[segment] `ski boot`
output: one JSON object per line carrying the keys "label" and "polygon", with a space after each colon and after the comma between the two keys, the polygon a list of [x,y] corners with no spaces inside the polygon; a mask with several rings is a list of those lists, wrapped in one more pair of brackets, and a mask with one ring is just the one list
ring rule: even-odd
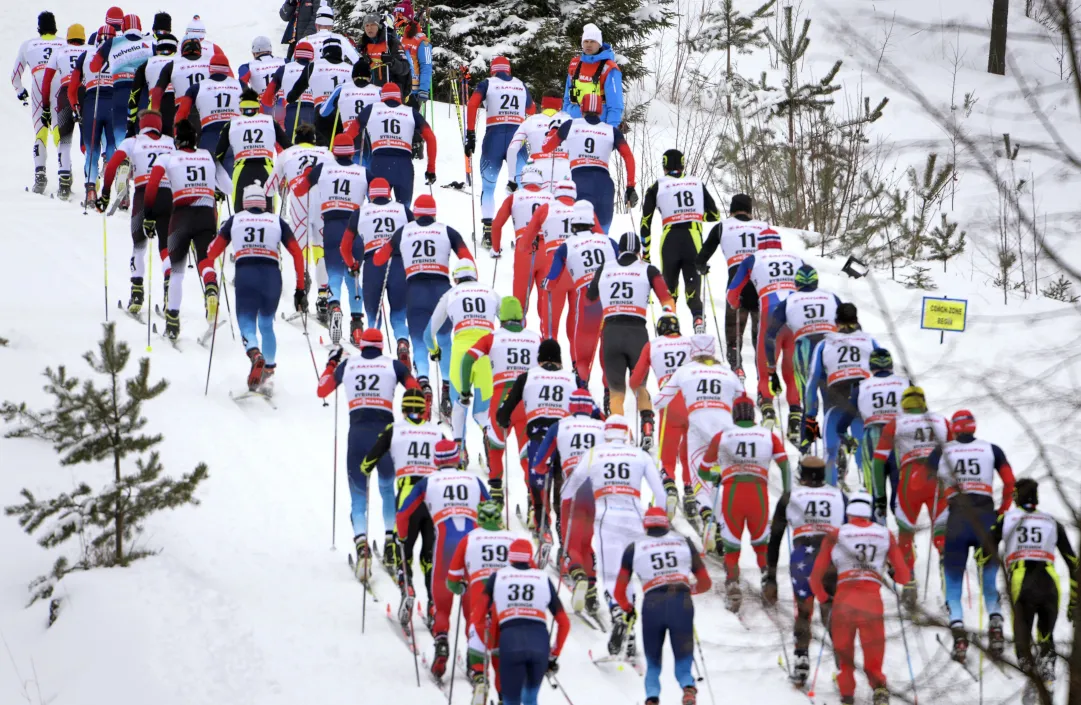
{"label": "ski boot", "polygon": [[45,167],[37,167],[35,170],[35,180],[32,189],[33,193],[41,195],[45,192],[47,185],[47,175]]}
{"label": "ski boot", "polygon": [[916,611],[918,598],[918,586],[914,578],[902,587],[902,603],[908,613],[912,613]]}
{"label": "ski boot", "polygon": [[410,350],[410,345],[408,340],[404,338],[399,338],[397,341],[397,358],[407,369],[411,369]]}
{"label": "ski boot", "polygon": [[166,324],[164,336],[170,340],[177,340],[179,336],[180,330],[179,311],[173,310],[166,310],[165,315]]}
{"label": "ski boot", "polygon": [[874,689],[873,694],[873,705],[888,705],[890,700],[889,691],[885,686],[879,686]]}
{"label": "ski boot", "polygon": [[322,325],[327,326],[329,322],[329,317],[328,308],[330,293],[329,288],[321,287],[317,293],[316,304],[316,313],[317,321]]}
{"label": "ski boot", "polygon": [[665,491],[665,508],[669,515],[673,514],[675,509],[678,504],[678,492],[675,482],[670,478],[664,477],[662,484]]}
{"label": "ski boot", "polygon": [[144,301],[144,290],[142,278],[131,278],[131,288],[127,310],[131,315],[138,315],[141,311]]}
{"label": "ski boot", "polygon": [[251,362],[251,368],[247,380],[247,384],[249,391],[255,392],[262,381],[263,373],[265,366],[265,359],[258,347],[248,349],[247,354]]}
{"label": "ski boot", "polygon": [[1041,677],[1050,691],[1055,679],[1055,670],[1056,656],[1053,651],[1048,648],[1038,656],[1037,663],[1039,671]]}
{"label": "ski boot", "polygon": [[269,396],[273,390],[273,379],[277,365],[268,364],[264,366],[258,389]]}
{"label": "ski boot", "polygon": [[424,618],[425,625],[429,632],[431,632],[434,626],[435,620],[435,607],[433,599],[429,597],[426,607]]}
{"label": "ski boot", "polygon": [[693,320],[693,328],[696,335],[701,335],[706,333],[706,324],[704,318],[701,316],[695,316]]}
{"label": "ski boot", "polygon": [[59,185],[57,193],[57,198],[64,201],[70,200],[72,193],[72,178],[70,172],[61,172],[59,175]]}
{"label": "ski boot", "polygon": [[696,700],[697,690],[695,686],[687,686],[683,688],[682,705],[696,705]]}
{"label": "ski boot", "polygon": [[572,590],[572,609],[576,612],[581,612],[586,607],[586,594],[589,588],[587,577],[584,570],[580,567],[575,567],[571,572],[571,576],[574,586]]}
{"label": "ski boot", "polygon": [[440,634],[435,637],[434,652],[434,656],[431,668],[431,672],[434,677],[441,680],[446,671],[446,665],[449,655],[448,639],[446,634]]}
{"label": "ski boot", "polygon": [[481,247],[489,250],[493,247],[492,236],[492,219],[482,219],[482,234]]}
{"label": "ski boot", "polygon": [[356,557],[354,567],[356,579],[361,582],[367,582],[371,575],[370,569],[371,565],[371,552],[365,535],[360,535],[354,538]]}
{"label": "ski boot", "polygon": [[418,382],[425,397],[428,414],[430,419],[433,402],[433,393],[428,377],[424,376],[418,377]]}
{"label": "ski boot", "polygon": [[600,606],[595,579],[587,579],[588,585],[585,598],[585,612],[596,621],[599,625],[602,624]]}
{"label": "ski boot", "polygon": [[327,306],[329,335],[332,344],[336,345],[340,344],[342,333],[342,312],[339,301],[330,301]]}
{"label": "ski boot", "polygon": [[659,699],[655,697],[650,697],[645,700],[645,705],[659,705]]}
{"label": "ski boot", "polygon": [[207,323],[212,326],[216,323],[218,307],[218,287],[216,282],[211,281],[205,285],[204,294],[205,311]]}
{"label": "ski boot", "polygon": [[841,701],[841,705],[855,705],[855,700],[854,696],[842,696]]}
{"label": "ski boot", "polygon": [[91,209],[96,208],[97,195],[96,186],[93,182],[85,183],[84,191],[85,189],[85,199],[83,205],[85,209]]}
{"label": "ski boot", "polygon": [[489,480],[489,487],[490,499],[502,508],[504,505],[504,495],[503,482],[502,478],[494,478]]}
{"label": "ski boot", "polygon": [[797,649],[794,654],[790,679],[795,686],[802,687],[806,684],[810,674],[810,661],[808,653],[806,649]]}
{"label": "ski boot", "polygon": [[953,638],[953,647],[950,654],[952,659],[960,663],[964,664],[966,659],[967,651],[969,644],[967,635],[962,624],[957,622],[951,625],[951,630]]}
{"label": "ski boot", "polygon": [[734,613],[738,613],[742,604],[742,593],[738,577],[728,576],[725,582],[725,605],[728,610]]}
{"label": "ski boot", "polygon": [[773,430],[777,423],[777,416],[772,401],[759,396],[758,400],[758,404],[762,414],[762,421],[761,425],[765,428]]}
{"label": "ski boot", "polygon": [[408,584],[403,587],[402,594],[402,599],[397,614],[399,622],[403,628],[408,628],[415,602],[415,592],[413,586]]}
{"label": "ski boot", "polygon": [[696,509],[696,501],[693,486],[686,483],[683,487],[683,512],[688,521],[693,521],[697,514]]}
{"label": "ski boot", "polygon": [[450,385],[448,381],[444,381],[441,386],[440,403],[440,418],[441,422],[451,424],[452,409],[452,405],[450,397]]}
{"label": "ski boot", "polygon": [[801,437],[802,417],[802,409],[798,406],[791,406],[789,412],[787,430],[787,439],[792,443],[798,445]]}
{"label": "ski boot", "polygon": [[350,336],[351,340],[355,346],[359,347],[361,335],[364,329],[363,317],[362,314],[356,313],[357,314],[351,313],[350,322]]}
{"label": "ski boot", "polygon": [[641,432],[641,444],[642,449],[648,452],[654,447],[653,430],[654,432],[654,412],[651,410],[644,410],[640,412]]}
{"label": "ski boot", "polygon": [[486,705],[487,701],[487,693],[488,687],[484,673],[474,673],[470,675],[473,686],[473,692],[472,705]]}
{"label": "ski boot", "polygon": [[988,636],[989,652],[992,657],[1001,657],[1004,650],[1003,620],[1001,614],[991,614],[989,621]]}
{"label": "ski boot", "polygon": [[383,566],[392,576],[396,574],[399,566],[400,560],[398,549],[398,545],[393,532],[387,532],[385,536],[384,549],[382,560]]}
{"label": "ski boot", "polygon": [[609,655],[616,656],[622,652],[627,629],[627,623],[624,612],[617,604],[613,604],[610,608],[612,628],[610,637],[607,645],[608,649]]}

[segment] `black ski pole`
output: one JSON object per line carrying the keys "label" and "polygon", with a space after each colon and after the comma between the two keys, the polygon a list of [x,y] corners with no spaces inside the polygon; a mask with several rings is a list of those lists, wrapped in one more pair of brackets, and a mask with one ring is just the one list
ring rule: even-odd
{"label": "black ski pole", "polygon": [[[458,615],[456,622],[456,627],[450,683],[448,690],[447,704],[450,705],[452,701],[457,659],[460,631],[461,620],[464,602],[460,596]],[[463,440],[464,438],[464,430],[463,432]]]}

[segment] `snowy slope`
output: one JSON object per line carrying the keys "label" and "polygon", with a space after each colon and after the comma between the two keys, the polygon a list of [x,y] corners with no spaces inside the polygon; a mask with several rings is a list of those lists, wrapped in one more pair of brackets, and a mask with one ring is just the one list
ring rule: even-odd
{"label": "snowy slope", "polygon": [[[198,285],[189,276],[184,318],[185,353],[153,339],[152,374],[170,379],[171,389],[146,408],[152,430],[164,432],[163,462],[177,474],[204,460],[211,469],[200,495],[203,504],[151,520],[142,544],[161,553],[130,568],[70,576],[61,585],[66,607],[57,624],[46,631],[44,605],[25,609],[27,581],[49,569],[56,556],[41,550],[9,519],[0,520],[0,630],[11,656],[0,667],[0,701],[78,705],[102,702],[227,705],[301,701],[347,703],[407,696],[410,702],[433,702],[441,696],[423,675],[417,691],[411,658],[381,613],[397,602],[390,578],[379,572],[376,579],[380,602],[369,602],[365,633],[361,633],[362,591],[344,566],[351,535],[344,468],[346,413],[323,407],[314,395],[315,377],[304,338],[293,326],[278,325],[277,412],[257,403],[240,408],[226,394],[241,385],[248,362],[226,327],[219,331],[208,395],[203,395],[208,353],[190,340],[199,325]],[[0,304],[0,334],[12,343],[1,350],[3,398],[43,404],[39,373],[45,365],[68,364],[74,374],[86,373],[78,356],[98,341],[105,305],[114,320],[116,299],[126,298],[130,241],[126,216],[107,219],[109,295],[103,295],[102,217],[22,192],[30,177],[28,146],[9,150],[12,167],[0,175],[0,199],[10,223],[1,236],[8,254],[0,266],[7,293]],[[944,278],[949,295],[970,298],[974,317],[967,332],[939,347],[936,334],[918,331],[919,294],[887,282],[881,286],[889,307],[878,307],[868,282],[842,279],[837,262],[814,262],[821,267],[823,286],[860,303],[865,327],[892,349],[905,344],[909,368],[926,388],[934,407],[947,413],[963,404],[975,408],[982,434],[998,439],[1021,474],[1041,471],[1017,424],[988,401],[979,374],[991,364],[1010,360],[1020,368],[1042,364],[1025,357],[1032,339],[1069,342],[1070,331],[1039,315],[1065,312],[1065,306],[1041,300],[1003,308],[995,294],[963,279]],[[743,627],[714,594],[696,598],[707,673],[718,698],[740,702],[766,698],[781,705],[806,701],[786,684],[775,664],[781,652],[781,630],[790,650],[789,588],[781,580],[780,632],[752,601],[744,608],[751,631]],[[11,505],[24,485],[41,494],[68,489],[77,478],[104,481],[106,472],[60,469],[50,449],[32,441],[0,440],[0,502]],[[585,656],[604,642],[576,622],[562,662],[560,678],[574,702],[642,702],[641,682],[632,672],[599,671]],[[281,30],[272,9],[251,0],[198,8],[213,38],[239,63],[256,32],[277,38]],[[451,108],[441,105],[433,112],[440,143],[439,183],[461,179],[461,155]],[[970,702],[973,685],[953,666],[920,691],[922,702]],[[3,9],[3,45],[13,47],[31,34],[37,9],[26,4]],[[472,233],[469,196],[436,188],[442,218],[465,234]],[[29,143],[26,112],[13,100],[0,101],[0,126],[19,146]],[[64,0],[53,4],[60,26],[103,16],[107,3]],[[886,669],[895,685],[908,680],[897,623],[891,624]],[[145,329],[120,314],[117,330],[139,356],[146,344]],[[941,656],[930,634],[920,637],[912,658],[917,671]],[[835,703],[827,657],[820,676],[819,701]],[[995,702],[1006,701],[1018,686],[988,677]],[[525,499],[519,473],[509,472],[511,503]],[[380,500],[373,487],[371,535],[379,537]],[[510,256],[500,266],[497,289],[510,291]],[[662,703],[679,702],[675,682],[666,674]],[[744,552],[745,581],[758,582],[750,547]],[[148,19],[160,5],[141,0],[131,7]],[[494,263],[480,256],[481,281],[489,281]],[[927,688],[953,685],[959,691],[932,697]],[[469,700],[464,680],[455,685],[455,702]],[[552,704],[562,697],[546,687],[541,699]],[[160,298],[160,270],[155,262],[154,298]],[[925,532],[919,538],[921,579],[926,542]],[[712,290],[723,290],[723,274],[713,274]],[[174,23],[179,32],[185,21],[174,6]],[[419,644],[429,654],[432,640],[425,633]],[[887,332],[891,322],[899,328],[900,341]],[[335,477],[335,419],[338,425],[337,472]],[[481,447],[474,428],[468,446]],[[330,524],[336,484],[337,516]],[[325,353],[316,347],[317,362],[321,370]],[[333,530],[339,548],[328,551]]]}

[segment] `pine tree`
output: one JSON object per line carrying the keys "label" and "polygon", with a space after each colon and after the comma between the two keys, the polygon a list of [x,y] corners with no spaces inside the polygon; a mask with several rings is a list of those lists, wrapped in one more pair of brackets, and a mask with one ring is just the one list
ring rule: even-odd
{"label": "pine tree", "polygon": [[[60,456],[60,465],[96,464],[111,460],[112,482],[96,491],[83,481],[71,492],[41,500],[28,489],[22,489],[23,503],[6,507],[5,514],[16,517],[27,534],[38,534],[38,543],[45,548],[57,547],[77,535],[83,540],[84,554],[73,564],[65,557],[58,558],[50,575],[32,581],[33,602],[51,597],[57,582],[70,572],[101,566],[124,566],[151,553],[131,546],[149,516],[157,511],[198,503],[193,492],[208,475],[205,463],[178,479],[162,477],[163,469],[158,452],[152,449],[162,441],[161,434],[144,434],[147,419],[142,416],[142,403],[157,397],[169,386],[164,379],[151,384],[149,358],[140,359],[138,374],[125,380],[120,378],[130,358],[129,346],[115,339],[115,323],[104,324],[104,338],[99,342],[98,355],[88,351],[83,357],[92,370],[105,379],[103,387],[68,376],[65,366],[45,369],[46,392],[54,398],[54,407],[35,413],[24,404],[5,403],[0,409],[0,417],[17,427],[5,435],[16,438],[39,438],[51,443]],[[124,473],[127,457],[135,455],[135,473]],[[60,604],[54,598],[50,610],[50,625],[55,619]]]}
{"label": "pine tree", "polygon": [[724,51],[726,56],[726,101],[728,110],[732,111],[732,97],[734,77],[732,58],[733,54],[749,54],[754,49],[764,48],[768,44],[765,27],[756,27],[757,22],[773,17],[776,0],[769,0],[750,14],[744,14],[735,9],[734,0],[722,0],[722,6],[720,10],[708,14],[705,18],[706,26],[702,33],[707,47],[714,50]]}
{"label": "pine tree", "polygon": [[943,213],[940,216],[940,224],[934,227],[927,242],[932,253],[927,258],[933,261],[942,261],[944,273],[946,271],[947,261],[964,251],[966,232],[962,230],[955,240],[958,223],[948,221],[947,214]]}
{"label": "pine tree", "polygon": [[1081,297],[1072,293],[1072,282],[1061,273],[1057,279],[1043,289],[1040,293],[1045,297],[1068,303],[1077,303]]}

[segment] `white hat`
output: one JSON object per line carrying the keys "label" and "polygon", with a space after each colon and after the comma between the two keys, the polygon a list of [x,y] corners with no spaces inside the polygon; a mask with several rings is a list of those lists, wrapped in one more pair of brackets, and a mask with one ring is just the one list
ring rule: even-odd
{"label": "white hat", "polygon": [[477,281],[478,277],[476,268],[473,262],[466,260],[460,260],[453,270],[453,277],[456,283],[467,280]]}
{"label": "white hat", "polygon": [[318,10],[316,14],[315,23],[317,25],[333,25],[334,21],[334,9],[328,5],[322,5]]}
{"label": "white hat", "polygon": [[263,184],[259,181],[255,181],[254,183],[244,188],[243,191],[242,205],[245,210],[252,208],[266,209],[267,203],[266,194]]}
{"label": "white hat", "polygon": [[195,38],[202,40],[206,37],[206,30],[205,25],[201,19],[197,16],[195,16],[188,25],[185,31],[184,39]]}
{"label": "white hat", "polygon": [[705,334],[697,334],[690,337],[691,347],[691,353],[692,357],[696,357],[708,355],[715,355],[716,345],[716,339],[713,335]]}
{"label": "white hat", "polygon": [[592,40],[603,44],[603,36],[599,27],[592,23],[588,23],[583,28],[582,37],[582,41]]}
{"label": "white hat", "polygon": [[521,180],[522,185],[539,185],[544,183],[544,178],[540,171],[535,166],[528,166],[523,169]]}
{"label": "white hat", "polygon": [[572,198],[576,198],[577,192],[575,181],[568,179],[564,179],[556,182],[554,186],[555,195],[558,197],[568,196]]}
{"label": "white hat", "polygon": [[270,39],[265,36],[258,36],[253,39],[251,49],[252,53],[256,54],[270,53],[274,50]]}
{"label": "white hat", "polygon": [[622,415],[614,414],[607,417],[604,427],[604,438],[609,441],[618,440],[626,440],[629,435],[629,427],[625,418]]}
{"label": "white hat", "polygon": [[849,495],[846,513],[849,517],[859,517],[869,519],[872,515],[872,498],[870,494],[861,491],[857,491]]}
{"label": "white hat", "polygon": [[584,200],[578,200],[574,204],[570,220],[572,225],[582,225],[587,224],[591,226],[595,223],[594,207],[591,202]]}

